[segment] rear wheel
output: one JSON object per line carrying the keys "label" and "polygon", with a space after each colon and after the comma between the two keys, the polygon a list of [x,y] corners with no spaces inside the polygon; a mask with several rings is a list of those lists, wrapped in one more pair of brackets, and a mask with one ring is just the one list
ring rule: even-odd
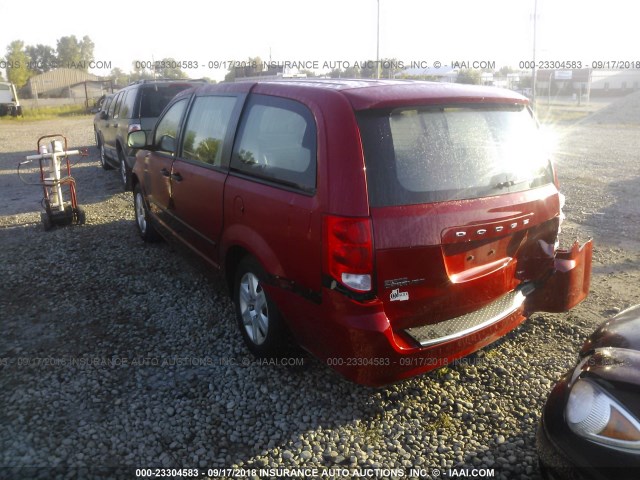
{"label": "rear wheel", "polygon": [[251,257],[245,257],[240,263],[236,271],[234,286],[234,301],[236,313],[236,319],[243,338],[249,350],[258,357],[276,357],[283,354],[285,350],[286,331],[283,319],[277,307],[271,300],[263,287],[265,275],[264,271],[257,261]]}
{"label": "rear wheel", "polygon": [[157,232],[149,220],[149,213],[140,185],[136,185],[134,192],[134,204],[136,224],[141,238],[146,242],[156,242],[160,238]]}
{"label": "rear wheel", "polygon": [[99,158],[101,167],[105,170],[110,170],[113,168],[108,162],[106,156],[105,148],[104,143],[100,138],[97,134],[96,139],[99,151]]}

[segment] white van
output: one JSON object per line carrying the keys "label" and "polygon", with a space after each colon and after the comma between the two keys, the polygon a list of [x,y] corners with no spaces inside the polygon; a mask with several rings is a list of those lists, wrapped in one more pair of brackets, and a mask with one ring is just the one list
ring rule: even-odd
{"label": "white van", "polygon": [[22,108],[19,102],[15,86],[14,84],[6,82],[0,82],[0,116],[10,115],[15,116],[22,115]]}

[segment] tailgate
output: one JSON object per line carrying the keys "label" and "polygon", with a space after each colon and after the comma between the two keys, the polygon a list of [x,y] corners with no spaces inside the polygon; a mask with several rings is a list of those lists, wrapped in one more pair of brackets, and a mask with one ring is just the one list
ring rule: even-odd
{"label": "tailgate", "polygon": [[559,204],[556,187],[552,185],[515,194],[479,199],[424,205],[372,209],[375,252],[375,278],[378,296],[384,304],[385,311],[394,329],[405,329],[425,326],[464,316],[488,308],[480,314],[490,319],[497,315],[503,316],[521,306],[524,296],[514,291],[541,278],[554,266],[553,251],[547,247],[554,244],[558,230]]}
{"label": "tailgate", "polygon": [[358,111],[358,121],[363,145],[374,239],[376,290],[394,329],[409,329],[439,324],[438,333],[445,338],[451,330],[464,331],[470,325],[476,328],[484,323],[497,320],[522,307],[524,298],[554,265],[554,250],[560,219],[560,201],[553,170],[535,121],[525,104],[492,104],[490,99],[475,99],[474,102]]}

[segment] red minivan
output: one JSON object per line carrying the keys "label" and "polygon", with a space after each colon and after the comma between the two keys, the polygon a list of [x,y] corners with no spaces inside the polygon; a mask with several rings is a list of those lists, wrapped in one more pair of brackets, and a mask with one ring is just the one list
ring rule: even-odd
{"label": "red minivan", "polygon": [[559,251],[557,240],[562,217],[561,198],[554,169],[540,139],[538,128],[526,98],[506,89],[425,82],[305,79],[208,85],[182,92],[171,101],[157,122],[151,145],[137,131],[129,135],[129,144],[139,150],[132,176],[137,227],[145,241],[162,236],[183,246],[212,267],[223,271],[234,302],[239,328],[249,349],[258,356],[279,355],[289,337],[354,382],[380,386],[442,366],[498,340],[534,311],[559,312],[570,309],[586,297],[590,280],[592,241]]}

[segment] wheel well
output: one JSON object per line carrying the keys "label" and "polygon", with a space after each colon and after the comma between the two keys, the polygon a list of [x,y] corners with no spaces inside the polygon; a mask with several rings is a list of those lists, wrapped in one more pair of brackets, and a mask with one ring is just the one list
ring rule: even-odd
{"label": "wheel well", "polygon": [[249,252],[243,248],[238,246],[234,246],[229,249],[225,257],[224,272],[225,279],[230,293],[233,295],[233,284],[237,267],[240,262],[245,256],[249,255]]}

